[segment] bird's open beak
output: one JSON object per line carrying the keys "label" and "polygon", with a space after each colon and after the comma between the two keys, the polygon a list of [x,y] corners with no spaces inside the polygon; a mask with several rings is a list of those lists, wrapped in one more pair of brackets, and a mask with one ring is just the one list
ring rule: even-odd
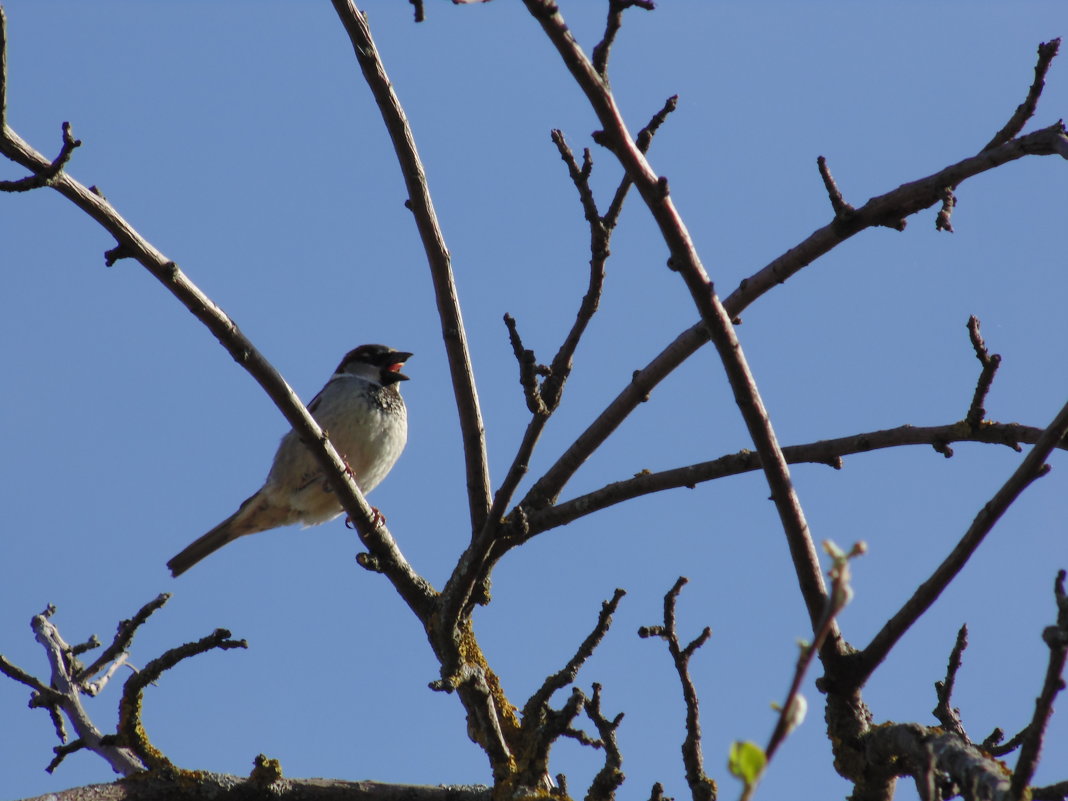
{"label": "bird's open beak", "polygon": [[394,352],[389,354],[392,360],[385,369],[394,374],[395,380],[410,380],[408,376],[404,375],[400,371],[406,361],[414,355],[408,352]]}

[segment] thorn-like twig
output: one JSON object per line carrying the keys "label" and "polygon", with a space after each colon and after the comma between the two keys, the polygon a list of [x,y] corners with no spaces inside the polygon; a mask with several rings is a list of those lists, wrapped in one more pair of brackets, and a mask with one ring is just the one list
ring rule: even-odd
{"label": "thorn-like twig", "polygon": [[511,345],[519,366],[519,376],[528,410],[533,414],[538,416],[550,414],[540,395],[537,377],[540,370],[533,351],[524,347],[515,320],[511,315],[506,313],[503,318],[508,330]]}
{"label": "thorn-like twig", "polygon": [[59,153],[51,163],[31,175],[24,178],[12,181],[0,181],[0,192],[23,192],[50,185],[61,172],[70,159],[75,149],[83,144],[81,140],[75,139],[71,132],[70,122],[62,122],[62,145]]}
{"label": "thorn-like twig", "polygon": [[855,208],[845,200],[828,168],[826,158],[822,155],[817,158],[818,168],[827,192],[836,218],[840,220],[845,220],[855,214]]}
{"label": "thorn-like twig", "polygon": [[1052,714],[1054,699],[1064,687],[1063,675],[1068,654],[1068,596],[1065,591],[1066,572],[1062,569],[1058,572],[1054,585],[1054,592],[1057,611],[1056,622],[1044,630],[1042,636],[1050,652],[1045,679],[1040,695],[1036,700],[1034,715],[1024,735],[1019,758],[1012,777],[1010,797],[1022,799],[1036,769],[1047,724]]}
{"label": "thorn-like twig", "polygon": [[609,0],[609,4],[605,32],[601,42],[596,45],[592,52],[592,62],[595,69],[602,79],[607,80],[607,66],[610,50],[622,23],[622,14],[627,8],[634,6],[652,11],[656,5],[650,0]]}
{"label": "thorn-like twig", "polygon": [[971,742],[963,726],[960,716],[959,710],[951,706],[951,699],[957,673],[962,665],[962,655],[967,645],[967,625],[963,624],[959,630],[948,661],[946,676],[944,681],[935,681],[937,704],[932,713],[945,729],[956,734],[966,743]]}
{"label": "thorn-like twig", "polygon": [[965,419],[969,426],[973,428],[978,428],[984,420],[986,415],[984,404],[992,384],[996,372],[1001,362],[1001,356],[997,354],[989,354],[980,332],[980,321],[973,314],[969,319],[967,325],[971,342],[977,358],[980,362],[982,367],[968,412]]}
{"label": "thorn-like twig", "polygon": [[707,642],[711,635],[711,630],[707,627],[692,641],[683,648],[679,642],[676,624],[676,608],[678,595],[689,580],[681,576],[664,597],[663,613],[663,624],[639,628],[638,635],[643,638],[658,637],[666,641],[681,683],[686,709],[686,736],[682,748],[686,779],[694,801],[715,801],[717,793],[716,783],[704,773],[699,714],[699,701],[688,667],[689,661],[695,651]]}

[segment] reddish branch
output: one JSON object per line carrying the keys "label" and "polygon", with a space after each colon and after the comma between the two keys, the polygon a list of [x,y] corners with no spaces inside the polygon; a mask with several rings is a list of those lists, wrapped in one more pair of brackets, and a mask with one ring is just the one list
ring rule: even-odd
{"label": "reddish branch", "polygon": [[[819,620],[826,598],[816,550],[772,426],[726,310],[716,294],[686,228],[672,200],[666,179],[655,174],[642,153],[633,142],[606,81],[596,70],[571,34],[556,5],[549,0],[525,0],[526,7],[539,22],[588,100],[603,127],[602,141],[618,158],[648,207],[670,252],[670,266],[682,276],[719,355],[738,404],[757,451],[785,532],[801,590],[812,624]],[[836,632],[832,632],[827,645],[836,649],[841,646]]]}
{"label": "reddish branch", "polygon": [[400,165],[408,196],[407,204],[413,213],[430,268],[460,422],[464,449],[472,537],[483,527],[491,501],[489,472],[484,429],[458,296],[451,267],[451,261],[430,195],[424,171],[407,118],[382,63],[365,17],[351,0],[332,0],[334,8],[350,38],[360,68],[380,110]]}

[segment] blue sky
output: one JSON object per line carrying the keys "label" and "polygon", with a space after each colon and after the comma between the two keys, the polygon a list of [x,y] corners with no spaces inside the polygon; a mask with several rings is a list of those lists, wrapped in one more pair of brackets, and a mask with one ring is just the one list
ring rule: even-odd
{"label": "blue sky", "polygon": [[[355,566],[356,538],[339,523],[247,537],[173,581],[163,563],[259,487],[285,423],[260,390],[190,315],[133,261],[103,267],[109,237],[54,191],[0,196],[0,332],[6,376],[0,414],[7,468],[0,495],[6,514],[0,574],[0,653],[33,673],[47,670],[26,623],[49,602],[68,641],[102,636],[162,590],[175,594],[134,641],[134,665],[223,625],[251,643],[250,651],[207,654],[170,672],[146,696],[146,728],[156,744],[181,766],[246,774],[257,752],[280,759],[287,774],[435,784],[488,781],[485,757],[467,738],[459,701],[425,689],[438,673],[419,626],[383,580]],[[55,152],[63,119],[83,141],[68,171],[99,187],[129,221],[227,311],[307,400],[350,347],[377,340],[417,354],[408,365],[409,449],[373,497],[412,564],[440,587],[466,542],[464,481],[457,425],[428,274],[388,141],[339,24],[327,3],[63,3],[9,0],[9,123],[42,152]],[[633,131],[676,92],[680,107],[658,135],[649,158],[670,188],[721,295],[832,217],[814,162],[822,154],[854,205],[975,153],[1008,118],[1030,85],[1037,43],[1068,33],[1061,4],[893,4],[664,2],[654,13],[629,12],[612,57],[612,85]],[[964,323],[977,314],[990,348],[1005,359],[987,403],[990,418],[1044,427],[1068,397],[1065,246],[1068,166],[1054,158],[1026,158],[962,185],[952,234],[935,233],[933,210],[911,218],[905,233],[874,229],[849,241],[747,310],[738,331],[783,445],[897,426],[946,424],[964,417],[978,371]],[[692,664],[702,703],[706,763],[728,799],[738,792],[723,765],[732,739],[767,740],[807,622],[763,477],[753,474],[629,502],[540,537],[503,561],[495,574],[493,603],[475,616],[483,647],[517,705],[568,659],[617,585],[628,590],[611,633],[578,680],[604,684],[604,710],[627,712],[621,731],[627,798],[646,798],[654,780],[676,797],[687,795],[678,756],[684,712],[666,648],[634,636],[638,626],[658,622],[662,593],[686,574],[678,615],[685,635],[711,625],[714,635]],[[366,3],[383,58],[410,117],[454,262],[497,482],[510,462],[527,417],[501,315],[509,311],[542,361],[552,357],[585,290],[589,232],[548,130],[561,127],[574,148],[594,147],[594,184],[606,205],[620,171],[588,138],[598,125],[539,28],[518,3],[428,4],[428,22],[414,26],[407,3]],[[1052,471],[1013,508],[934,610],[907,635],[865,692],[877,720],[933,722],[934,690],[961,622],[972,632],[955,700],[973,737],[1026,724],[1046,666],[1040,631],[1053,620],[1052,577],[1068,563],[1066,461],[1057,453]],[[870,552],[854,566],[856,599],[841,617],[846,638],[863,646],[947,552],[1022,457],[1003,447],[961,444],[949,461],[925,446],[849,457],[843,470],[801,465],[793,473],[816,539],[867,540]],[[697,315],[636,195],[615,234],[602,307],[579,351],[563,403],[531,464],[536,478],[622,387]],[[750,445],[713,350],[705,347],[672,375],[575,477],[564,499],[636,473],[707,460]],[[48,777],[54,732],[20,685],[0,681],[0,797],[15,798],[112,778],[101,759],[78,753]],[[843,797],[849,788],[832,770],[817,693],[807,681],[811,717],[780,751],[760,792],[764,798]],[[553,753],[577,795],[599,766],[598,755],[566,742]],[[1037,782],[1066,779],[1068,722],[1055,716]],[[1055,62],[1032,130],[1067,115],[1066,65]],[[580,42],[590,49],[601,36],[602,3],[560,3]],[[102,729],[113,727],[118,686],[89,705]]]}

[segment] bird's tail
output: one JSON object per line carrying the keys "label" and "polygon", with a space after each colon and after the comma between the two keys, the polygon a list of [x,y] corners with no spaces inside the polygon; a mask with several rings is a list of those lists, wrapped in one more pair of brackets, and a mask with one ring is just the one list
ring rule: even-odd
{"label": "bird's tail", "polygon": [[269,504],[261,496],[259,492],[244,501],[234,514],[200,537],[167,562],[167,566],[175,578],[209,555],[241,536],[259,532],[282,524],[271,519]]}

